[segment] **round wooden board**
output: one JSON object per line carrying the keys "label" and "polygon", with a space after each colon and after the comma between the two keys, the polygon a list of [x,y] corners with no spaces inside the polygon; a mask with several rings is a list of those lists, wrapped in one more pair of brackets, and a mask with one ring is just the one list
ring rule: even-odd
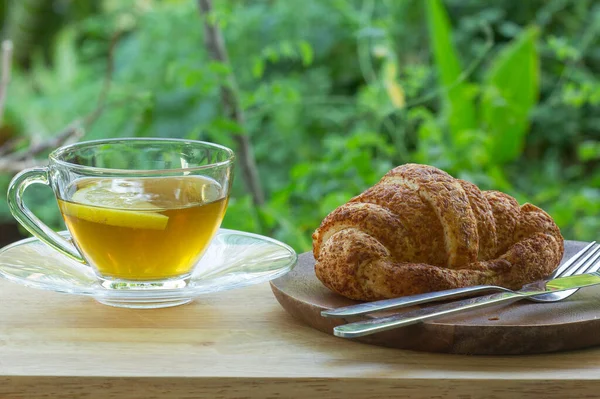
{"label": "round wooden board", "polygon": [[[532,354],[578,349],[600,344],[600,286],[582,289],[565,301],[547,304],[521,301],[511,305],[484,309],[367,336],[355,340],[374,345],[430,352],[489,355]],[[314,258],[310,252],[299,255],[298,263],[294,270],[270,283],[272,290],[279,302],[290,314],[316,329],[331,334],[334,327],[351,320],[324,318],[319,314],[322,310],[351,305],[359,302],[345,298],[330,291],[319,282],[314,273]],[[585,243],[566,240],[564,261],[583,247]]]}

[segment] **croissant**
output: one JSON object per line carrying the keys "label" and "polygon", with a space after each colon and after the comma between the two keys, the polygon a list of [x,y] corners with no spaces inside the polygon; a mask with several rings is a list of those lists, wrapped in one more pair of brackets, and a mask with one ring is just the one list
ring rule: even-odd
{"label": "croissant", "polygon": [[392,169],[375,185],[336,209],[327,216],[313,235],[313,253],[316,260],[315,271],[320,281],[331,290],[351,299],[369,301],[474,285],[491,284],[514,289],[549,275],[560,263],[564,250],[563,238],[558,227],[550,216],[540,208],[530,204],[519,205],[513,197],[498,191],[482,191],[474,184],[454,178],[445,172],[431,166],[415,164],[407,164]]}

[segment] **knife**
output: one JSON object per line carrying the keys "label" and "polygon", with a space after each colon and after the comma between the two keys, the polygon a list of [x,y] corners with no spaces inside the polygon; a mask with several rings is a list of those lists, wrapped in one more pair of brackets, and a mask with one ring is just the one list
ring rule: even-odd
{"label": "knife", "polygon": [[470,310],[477,309],[516,302],[524,298],[547,293],[565,291],[572,289],[600,285],[600,272],[590,273],[539,281],[526,285],[519,291],[499,293],[485,296],[472,298],[445,304],[433,306],[392,316],[345,324],[334,328],[334,335],[346,338],[355,338],[414,324],[421,322]]}

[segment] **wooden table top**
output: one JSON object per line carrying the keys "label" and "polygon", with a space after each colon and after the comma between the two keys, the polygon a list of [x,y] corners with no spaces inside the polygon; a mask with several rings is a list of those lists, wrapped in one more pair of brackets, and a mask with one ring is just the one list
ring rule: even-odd
{"label": "wooden table top", "polygon": [[505,397],[510,394],[523,398],[537,397],[558,398],[595,397],[600,391],[600,348],[575,352],[519,357],[475,357],[414,352],[372,346],[330,336],[307,327],[291,317],[279,306],[267,284],[201,297],[189,305],[157,310],[133,310],[108,307],[87,298],[26,288],[10,282],[0,281],[0,398],[172,398],[312,398],[360,398],[472,396]]}

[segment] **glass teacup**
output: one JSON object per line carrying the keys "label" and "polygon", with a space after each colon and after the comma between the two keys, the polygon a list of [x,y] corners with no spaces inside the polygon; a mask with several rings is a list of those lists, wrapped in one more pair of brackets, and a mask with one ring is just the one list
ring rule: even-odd
{"label": "glass teacup", "polygon": [[[184,287],[220,226],[227,207],[232,178],[234,154],[230,149],[213,143],[174,139],[131,138],[82,142],[60,148],[49,154],[49,167],[27,169],[14,177],[9,186],[8,203],[13,216],[38,239],[72,259],[91,266],[104,287],[112,289],[155,289]],[[59,207],[72,238],[73,245],[40,221],[23,203],[22,195],[28,185],[39,183],[51,186],[56,196]]]}

